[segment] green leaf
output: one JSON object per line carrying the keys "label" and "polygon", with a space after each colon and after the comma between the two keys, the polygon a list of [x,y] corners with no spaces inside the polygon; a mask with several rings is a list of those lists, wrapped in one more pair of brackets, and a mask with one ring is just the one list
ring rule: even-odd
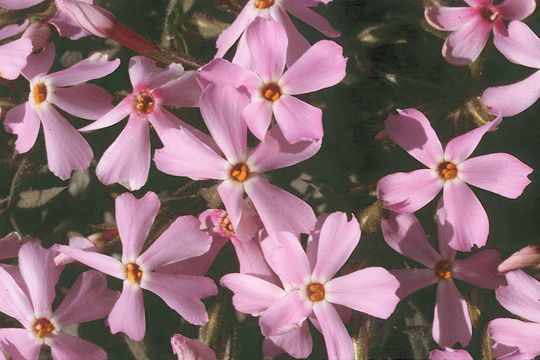
{"label": "green leaf", "polygon": [[44,205],[63,191],[68,187],[54,187],[49,189],[39,190],[30,190],[19,193],[19,200],[16,205],[20,208],[34,208],[39,207]]}

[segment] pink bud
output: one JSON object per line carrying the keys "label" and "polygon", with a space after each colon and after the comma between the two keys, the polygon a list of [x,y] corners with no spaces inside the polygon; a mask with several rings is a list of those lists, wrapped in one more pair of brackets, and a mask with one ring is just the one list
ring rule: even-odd
{"label": "pink bud", "polygon": [[28,38],[31,40],[33,48],[32,50],[35,51],[42,48],[46,46],[49,38],[50,32],[49,27],[47,23],[40,22],[36,22],[31,24],[25,31],[22,36],[22,38]]}
{"label": "pink bud", "polygon": [[530,245],[521,249],[513,254],[498,266],[498,272],[505,273],[514,270],[536,265],[540,264],[540,245]]}
{"label": "pink bud", "polygon": [[198,340],[185,337],[179,334],[175,334],[171,339],[171,344],[173,349],[173,353],[177,355],[179,360],[216,360],[216,357],[213,351],[207,346]]}

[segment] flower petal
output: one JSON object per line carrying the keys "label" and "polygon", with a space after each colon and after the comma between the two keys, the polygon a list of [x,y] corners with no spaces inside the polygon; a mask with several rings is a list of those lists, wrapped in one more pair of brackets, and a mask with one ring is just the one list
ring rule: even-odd
{"label": "flower petal", "polygon": [[474,286],[489,289],[495,289],[504,282],[504,276],[498,273],[497,268],[501,261],[501,257],[498,251],[490,249],[488,250],[484,250],[469,257],[462,259],[455,260],[453,263],[452,272],[452,276],[458,279],[466,282]]}
{"label": "flower petal", "polygon": [[287,0],[283,1],[283,5],[288,12],[305,23],[314,28],[325,35],[332,38],[340,36],[340,32],[334,29],[328,21],[321,15],[301,3],[296,1]]}
{"label": "flower petal", "polygon": [[485,246],[489,232],[489,221],[486,213],[481,203],[468,186],[463,181],[447,181],[444,186],[443,197],[445,218],[438,220],[444,224],[448,223],[452,227],[453,235],[449,242],[449,246],[459,251],[470,251],[474,245],[479,247]]}
{"label": "flower petal", "polygon": [[453,65],[460,66],[464,66],[469,64],[476,60],[482,51],[491,33],[492,28],[492,24],[486,20],[481,16],[477,16],[465,25],[454,32],[446,39],[442,49],[442,54],[446,61]]}
{"label": "flower petal", "polygon": [[399,281],[385,269],[381,267],[369,267],[354,272],[331,280],[324,285],[325,289],[325,298],[328,302],[345,306],[354,310],[362,312],[380,318],[385,319],[389,317],[393,312],[400,299],[396,294],[396,291],[399,287]]}
{"label": "flower petal", "polygon": [[111,126],[117,123],[126,117],[131,112],[133,107],[132,102],[132,96],[128,96],[125,98],[111,110],[92,123],[78,130],[82,132],[86,132],[95,130],[100,129]]}
{"label": "flower petal", "polygon": [[146,289],[153,292],[166,302],[168,306],[174,310],[186,320],[192,324],[198,325],[202,325],[208,322],[208,316],[204,304],[201,299],[217,294],[217,288],[212,279],[205,277],[199,276],[177,275],[152,272],[148,274],[143,279],[141,286]]}
{"label": "flower petal", "polygon": [[80,84],[93,79],[101,78],[113,72],[120,64],[120,59],[108,60],[108,55],[101,53],[94,53],[93,55],[77,63],[66,69],[44,76],[52,84],[56,86],[68,86]]}
{"label": "flower petal", "polygon": [[253,135],[254,135],[262,142],[263,142],[269,126],[272,119],[273,111],[272,103],[269,102],[264,99],[257,99],[253,101],[245,107],[242,113],[242,118],[246,123]]}
{"label": "flower petal", "polygon": [[313,311],[320,325],[322,334],[323,334],[328,354],[328,360],[353,360],[354,358],[353,346],[352,341],[339,315],[332,304],[325,301],[320,301],[313,304]]}
{"label": "flower petal", "polygon": [[0,0],[0,7],[3,7],[7,9],[14,10],[24,9],[35,5],[43,1],[44,0]]}
{"label": "flower petal", "polygon": [[239,183],[232,180],[225,180],[219,185],[217,189],[220,196],[227,212],[232,225],[233,229],[237,229],[239,225],[242,214],[244,201],[243,198],[244,191],[244,187]]}
{"label": "flower petal", "polygon": [[22,74],[26,79],[31,80],[38,75],[42,74],[46,74],[50,69],[54,61],[55,55],[55,47],[53,43],[48,43],[39,54],[32,54],[28,56],[27,61],[26,67],[22,70]]}
{"label": "flower petal", "polygon": [[309,49],[310,45],[308,41],[304,37],[296,28],[286,11],[280,6],[274,6],[270,8],[271,19],[272,18],[279,23],[282,24],[287,34],[288,43],[286,65],[290,66],[295,63],[298,59],[303,54]]}
{"label": "flower petal", "polygon": [[359,242],[361,234],[360,227],[354,215],[349,222],[346,213],[340,212],[334,212],[326,218],[322,227],[318,238],[317,251],[317,260],[312,275],[312,281],[318,281],[323,284],[331,280],[348,259]]}
{"label": "flower petal", "polygon": [[17,40],[12,41],[0,46],[0,61],[2,64],[2,71],[0,74],[0,78],[11,80],[18,78],[21,72],[25,67],[27,63],[27,57],[32,53],[32,43],[30,39],[26,38],[22,38]]}
{"label": "flower petal", "polygon": [[[540,355],[539,335],[540,331],[540,324],[524,322],[516,319],[502,318],[498,318],[490,322],[488,327],[489,337],[496,341],[494,348],[494,354],[499,359],[532,359]],[[496,349],[501,345],[506,345],[512,352],[509,354],[499,353]],[[506,357],[506,355],[519,355],[514,353],[515,349],[519,349],[519,353],[524,355],[521,357]]]}
{"label": "flower petal", "polygon": [[385,208],[402,213],[412,213],[422,208],[434,198],[440,191],[443,186],[440,180],[433,170],[429,169],[421,169],[406,173],[400,172],[391,174],[384,177],[378,182],[377,187],[378,198],[385,201]]}
{"label": "flower petal", "polygon": [[[0,40],[3,40],[16,35],[23,31],[28,27],[29,21],[27,18],[22,24],[12,24],[5,26],[0,29]],[[5,6],[1,5],[0,6],[4,7]]]}
{"label": "flower petal", "polygon": [[536,7],[536,0],[504,0],[503,2],[497,5],[497,8],[503,18],[507,20],[522,20],[533,13]]}
{"label": "flower petal", "polygon": [[94,120],[99,119],[113,109],[112,102],[112,97],[107,91],[100,87],[93,84],[82,84],[80,85],[67,88],[54,87],[54,91],[51,95],[50,102],[56,105],[66,112],[80,118]]}
{"label": "flower petal", "polygon": [[198,81],[199,73],[195,71],[187,71],[180,77],[172,80],[160,87],[155,89],[152,93],[154,97],[159,98],[162,105],[166,105],[184,107],[199,107],[199,101],[202,91]]}
{"label": "flower petal", "polygon": [[429,268],[434,268],[437,262],[441,260],[441,257],[435,250],[428,241],[425,233],[420,223],[414,214],[403,214],[391,212],[389,218],[382,218],[381,226],[384,238],[387,244],[396,251],[403,255],[424,265]]}
{"label": "flower petal", "polygon": [[507,285],[501,285],[496,291],[496,297],[500,304],[509,311],[519,316],[532,321],[540,322],[540,310],[538,307],[538,299],[540,299],[540,283],[522,270],[516,270],[506,274]]}
{"label": "flower petal", "polygon": [[540,67],[540,39],[525,23],[518,21],[511,21],[507,28],[500,29],[495,27],[494,43],[497,48],[509,61],[526,66],[539,69]]}
{"label": "flower petal", "polygon": [[135,91],[152,89],[165,84],[183,75],[184,71],[182,64],[173,63],[163,68],[157,66],[155,62],[147,57],[141,56],[135,56],[130,59],[129,66],[129,74],[131,83],[135,93]]}
{"label": "flower petal", "polygon": [[248,3],[243,9],[230,26],[221,32],[216,42],[217,52],[214,58],[222,58],[226,53],[234,44],[238,39],[247,27],[257,15],[253,8],[252,4]]}
{"label": "flower petal", "polygon": [[256,276],[245,274],[235,273],[231,273],[222,277],[220,281],[221,285],[233,291],[234,295],[232,299],[235,309],[241,312],[250,314],[254,316],[258,316],[285,295],[285,291],[281,288],[271,283]]}
{"label": "flower petal", "polygon": [[468,7],[438,7],[434,6],[426,8],[424,14],[427,21],[431,26],[439,30],[446,31],[453,31],[457,30],[465,25],[475,17],[478,16],[478,11],[476,8]]}
{"label": "flower petal", "polygon": [[261,313],[259,322],[263,336],[274,336],[281,335],[287,332],[295,329],[301,326],[304,321],[312,312],[311,304],[305,300],[300,290],[295,290],[280,298],[265,311]]}
{"label": "flower petal", "polygon": [[25,360],[38,360],[41,349],[41,345],[28,335],[28,330],[17,328],[2,328],[0,331],[0,348],[8,352],[14,360],[24,359]]}
{"label": "flower petal", "polygon": [[216,58],[203,67],[199,70],[204,88],[210,83],[213,83],[219,85],[231,85],[243,93],[249,96],[259,88],[262,82],[258,75],[253,71],[221,58]]}
{"label": "flower petal", "polygon": [[455,286],[453,280],[448,280],[440,281],[437,290],[437,294],[432,334],[435,341],[442,347],[453,347],[455,343],[459,343],[464,347],[469,344],[472,334],[472,326],[467,307],[467,303]]}
{"label": "flower petal", "polygon": [[315,141],[320,140],[324,134],[322,122],[322,110],[292,96],[284,95],[272,105],[276,121],[287,141],[292,144],[302,140]]}
{"label": "flower petal", "polygon": [[111,333],[115,334],[119,332],[123,332],[133,340],[138,341],[142,340],[145,336],[146,326],[145,313],[142,290],[140,286],[131,284],[129,280],[125,280],[123,284],[123,289],[119,299],[115,304],[109,315],[108,320]]}
{"label": "flower petal", "polygon": [[147,120],[136,115],[131,115],[126,126],[115,141],[109,147],[104,153],[99,162],[96,168],[96,174],[98,178],[103,184],[108,185],[115,183],[120,183],[132,191],[140,189],[146,183],[150,166],[150,148],[149,125]]}
{"label": "flower petal", "polygon": [[125,279],[125,268],[120,262],[113,257],[94,252],[77,249],[63,245],[55,244],[50,248],[61,253],[65,254],[78,261],[101,272],[119,279]]}
{"label": "flower petal", "polygon": [[106,352],[101,347],[81,338],[67,334],[62,331],[50,341],[51,352],[54,360],[85,360],[89,359],[96,360],[106,360],[107,356]]}
{"label": "flower petal", "polygon": [[313,347],[313,342],[309,326],[307,322],[303,322],[301,326],[297,329],[295,329],[281,335],[265,338],[263,345],[263,351],[265,356],[276,356],[280,354],[284,351],[296,358],[306,358],[311,354]]}
{"label": "flower petal", "polygon": [[278,278],[269,266],[264,258],[258,237],[248,240],[240,240],[232,236],[231,241],[233,245],[238,259],[240,269],[240,273],[245,274],[252,275],[272,283],[275,284],[280,284],[280,280]]}
{"label": "flower petal", "polygon": [[465,350],[461,349],[450,349],[448,348],[444,351],[438,350],[436,349],[431,351],[429,355],[429,360],[473,360],[472,356]]}
{"label": "flower petal", "polygon": [[24,153],[30,150],[35,143],[39,132],[41,122],[39,116],[28,101],[9,110],[5,116],[4,127],[7,132],[17,135],[17,139],[15,142],[15,148],[20,153]]}
{"label": "flower petal", "polygon": [[423,288],[431,285],[436,283],[440,280],[434,273],[432,269],[397,269],[390,272],[397,278],[400,284],[396,294],[400,299],[403,299],[409,295]]}
{"label": "flower petal", "polygon": [[[249,197],[252,201],[267,231],[271,235],[279,231],[288,231],[295,235],[302,233],[308,233],[313,227],[316,221],[316,218],[312,208],[304,201],[284,190],[269,183],[260,176],[255,176],[244,183],[244,188]],[[288,209],[288,212],[274,211],[277,209]],[[289,214],[295,214],[295,216],[289,216]]]}
{"label": "flower petal", "polygon": [[[0,312],[15,318],[24,326],[29,325],[29,321],[33,318],[34,312],[30,301],[25,293],[17,283],[17,281],[9,274],[7,270],[0,266],[0,280],[2,285],[0,288]],[[0,344],[0,348],[2,348],[1,343]]]}

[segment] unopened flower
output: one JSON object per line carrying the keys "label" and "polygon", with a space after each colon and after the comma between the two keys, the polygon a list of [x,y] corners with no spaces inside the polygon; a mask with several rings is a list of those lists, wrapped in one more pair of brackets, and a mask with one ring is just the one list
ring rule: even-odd
{"label": "unopened flower", "polygon": [[88,80],[100,78],[109,74],[118,67],[120,60],[108,61],[107,56],[98,52],[68,68],[51,74],[47,74],[54,60],[55,48],[53,44],[49,44],[41,53],[29,56],[28,64],[22,73],[30,82],[29,100],[25,103],[12,108],[6,115],[4,126],[7,132],[18,135],[15,145],[16,150],[20,153],[24,153],[30,150],[36,142],[41,123],[43,123],[49,170],[63,180],[69,178],[73,170],[83,170],[88,168],[93,157],[93,152],[87,142],[75,128],[56,110],[55,106],[74,116],[86,119],[96,119],[100,117],[112,108],[112,97],[102,88],[92,84],[83,84]]}
{"label": "unopened flower", "polygon": [[193,324],[202,325],[208,321],[208,316],[201,299],[217,294],[217,288],[212,280],[202,276],[162,273],[160,269],[167,265],[203,254],[210,248],[210,236],[199,230],[200,222],[192,216],[182,216],[176,219],[147,250],[141,253],[144,243],[160,207],[160,201],[155,193],[149,191],[143,198],[137,199],[130,193],[125,193],[116,198],[116,218],[122,246],[122,256],[121,261],[109,256],[62,245],[54,245],[56,250],[78,261],[123,281],[122,294],[111,311],[108,320],[112,334],[122,331],[134,340],[142,340],[145,334],[146,326],[142,288],[146,289],[155,293],[187,321]]}
{"label": "unopened flower", "polygon": [[[4,78],[9,80],[13,80],[17,78],[27,63],[27,59],[32,51],[32,42],[30,39],[22,37],[22,38],[0,45],[0,78]],[[28,19],[23,24],[19,25],[14,24],[12,25],[8,25],[0,29],[0,41],[11,37],[23,31],[28,25]]]}
{"label": "unopened flower", "polygon": [[61,269],[54,264],[55,251],[44,249],[37,243],[27,243],[21,247],[19,255],[20,275],[24,284],[20,284],[5,270],[0,267],[0,281],[3,285],[0,289],[0,311],[18,320],[25,328],[8,328],[0,329],[1,347],[16,359],[37,359],[43,344],[51,347],[52,359],[59,360],[71,359],[76,360],[93,359],[104,360],[108,357],[102,348],[78,337],[67,334],[61,330],[71,325],[103,318],[108,315],[119,293],[107,288],[105,276],[95,271],[88,271],[80,275],[62,302],[53,313],[52,304],[56,294],[55,288]]}
{"label": "unopened flower", "polygon": [[[421,225],[413,214],[400,214],[392,212],[388,218],[382,220],[382,229],[385,240],[389,246],[403,255],[424,265],[428,269],[403,269],[390,271],[398,278],[400,285],[397,294],[401,299],[418,290],[433,284],[437,284],[437,291],[432,333],[434,339],[441,347],[453,347],[457,341],[463,346],[469,345],[472,333],[472,328],[466,301],[456,287],[453,278],[458,279],[482,288],[494,289],[502,283],[504,278],[497,271],[497,266],[500,262],[500,254],[494,250],[485,250],[464,259],[455,259],[456,251],[447,245],[453,231],[452,226],[447,223],[438,222],[439,253],[437,253],[429,243]],[[437,212],[443,211],[440,207]]]}
{"label": "unopened flower", "polygon": [[451,247],[460,251],[470,251],[474,245],[481,247],[485,245],[489,231],[489,222],[486,212],[477,198],[467,184],[473,185],[511,199],[518,198],[530,182],[527,176],[534,170],[513,156],[506,153],[495,153],[468,159],[486,132],[493,130],[501,121],[500,117],[480,127],[470,131],[449,141],[444,150],[428,119],[420,112],[414,109],[398,110],[399,115],[389,115],[386,120],[386,132],[391,139],[428,168],[405,173],[396,173],[385,176],[378,183],[377,190],[379,199],[386,201],[385,208],[402,213],[413,213],[429,203],[443,189],[443,194],[437,206],[445,208],[441,214],[452,227],[453,235],[449,243]]}
{"label": "unopened flower", "polygon": [[129,115],[128,123],[118,137],[104,153],[96,168],[96,174],[100,181],[107,185],[117,182],[132,190],[138,190],[146,183],[150,166],[150,126],[151,124],[161,139],[165,131],[172,128],[183,128],[194,133],[202,138],[208,137],[182,121],[165,109],[164,105],[191,107],[197,106],[201,90],[195,78],[196,72],[185,72],[181,64],[172,64],[165,68],[160,68],[151,60],[145,57],[134,57],[130,59],[129,70],[130,79],[133,87],[132,93],[124,98],[118,105],[91,124],[79,130],[84,132],[91,131],[114,125]]}
{"label": "unopened flower", "polygon": [[505,0],[497,5],[493,5],[493,0],[463,0],[471,7],[428,7],[425,11],[425,16],[429,24],[439,30],[454,32],[446,40],[442,49],[443,56],[450,64],[461,66],[470,64],[478,57],[488,40],[491,32],[504,31],[505,25],[503,20],[521,20],[532,14],[536,6],[536,0]]}
{"label": "unopened flower", "polygon": [[504,273],[515,270],[540,264],[540,245],[529,245],[525,247],[514,253],[508,258],[501,263],[498,268],[499,272]]}
{"label": "unopened flower", "polygon": [[323,137],[322,110],[307,103],[293,96],[312,92],[335,85],[344,78],[347,59],[343,57],[343,49],[333,41],[322,40],[311,47],[284,72],[287,49],[287,35],[282,25],[272,20],[258,18],[246,29],[246,41],[251,59],[249,69],[231,63],[222,59],[216,59],[200,70],[203,79],[220,85],[229,84],[241,90],[245,89],[250,97],[250,102],[243,111],[242,116],[251,131],[259,140],[263,141],[273,116],[288,142],[295,143],[301,140],[318,140]]}
{"label": "unopened flower", "polygon": [[195,339],[191,339],[186,337],[179,334],[175,334],[171,339],[171,345],[173,349],[173,353],[177,355],[179,360],[215,360],[216,357],[213,351],[207,346],[200,341]]}

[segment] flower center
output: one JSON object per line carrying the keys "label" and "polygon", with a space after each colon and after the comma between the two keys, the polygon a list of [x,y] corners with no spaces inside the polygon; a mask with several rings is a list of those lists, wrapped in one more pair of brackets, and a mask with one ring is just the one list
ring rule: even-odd
{"label": "flower center", "polygon": [[55,329],[54,325],[53,325],[49,319],[45,318],[38,318],[34,323],[32,327],[33,330],[36,336],[40,339],[42,339],[46,337],[50,337],[53,332]]}
{"label": "flower center", "polygon": [[249,168],[246,163],[241,162],[236,164],[231,168],[230,175],[232,179],[239,182],[243,182],[247,180],[250,176],[250,172]]}
{"label": "flower center", "polygon": [[47,86],[41,83],[37,83],[34,85],[33,92],[33,99],[35,104],[38,105],[42,103],[46,100],[47,96]]}
{"label": "flower center", "polygon": [[225,210],[222,216],[220,225],[223,231],[228,234],[232,236],[235,235],[235,232],[230,219],[227,212]]}
{"label": "flower center", "polygon": [[497,19],[500,15],[498,11],[494,11],[491,9],[487,7],[485,7],[480,9],[480,13],[481,15],[486,21],[493,22]]}
{"label": "flower center", "polygon": [[452,275],[451,267],[451,263],[447,260],[443,260],[439,262],[435,265],[434,271],[435,275],[442,279],[449,279]]}
{"label": "flower center", "polygon": [[256,0],[255,3],[255,7],[259,9],[265,9],[269,8],[274,5],[275,1],[276,0]]}
{"label": "flower center", "polygon": [[457,165],[451,162],[447,161],[446,161],[439,164],[438,167],[439,176],[445,180],[449,180],[455,178],[457,175]]}
{"label": "flower center", "polygon": [[143,274],[143,272],[138,264],[134,263],[130,263],[126,265],[126,275],[132,284],[140,284]]}
{"label": "flower center", "polygon": [[134,96],[134,106],[136,110],[140,113],[146,114],[150,113],[153,109],[155,104],[153,97],[146,91],[141,91]]}
{"label": "flower center", "polygon": [[261,90],[262,95],[267,101],[274,102],[276,101],[281,97],[282,93],[281,89],[278,84],[274,83],[269,83],[264,86]]}
{"label": "flower center", "polygon": [[311,301],[316,302],[320,301],[324,299],[325,295],[324,285],[319,283],[313,283],[307,286],[307,294],[308,296]]}

